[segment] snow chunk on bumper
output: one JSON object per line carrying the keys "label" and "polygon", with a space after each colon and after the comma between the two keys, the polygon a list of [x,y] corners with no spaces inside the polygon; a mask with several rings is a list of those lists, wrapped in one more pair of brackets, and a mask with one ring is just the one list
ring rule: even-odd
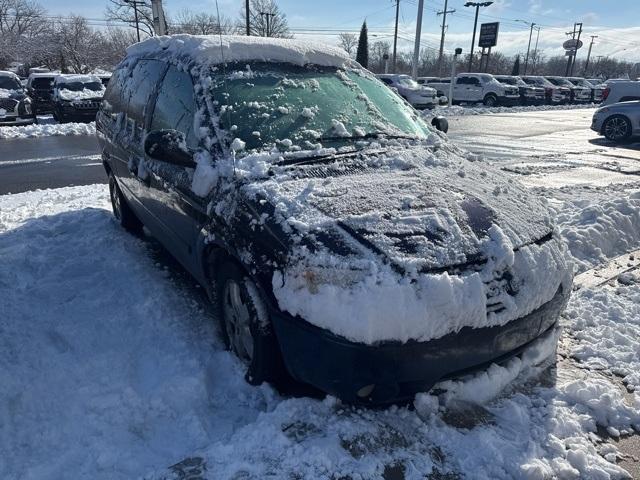
{"label": "snow chunk on bumper", "polygon": [[[507,238],[498,227],[494,226],[483,246],[488,261],[478,270],[471,269],[460,273],[426,273],[403,277],[387,265],[361,261],[352,265],[326,259],[305,257],[282,272],[275,272],[272,281],[273,290],[280,308],[313,324],[352,341],[369,344],[386,341],[428,341],[458,331],[464,327],[478,328],[502,325],[528,314],[553,298],[562,283],[567,293],[571,279],[563,247],[555,238],[540,245],[532,244],[514,251]],[[488,308],[489,304],[500,307],[492,310]]]}

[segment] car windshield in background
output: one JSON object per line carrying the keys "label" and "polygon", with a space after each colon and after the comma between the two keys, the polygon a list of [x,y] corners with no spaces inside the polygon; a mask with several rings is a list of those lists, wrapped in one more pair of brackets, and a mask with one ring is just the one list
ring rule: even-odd
{"label": "car windshield in background", "polygon": [[100,91],[103,87],[102,82],[65,82],[59,84],[57,88],[73,91],[81,91],[85,89],[85,88],[94,91]]}
{"label": "car windshield in background", "polygon": [[11,90],[21,90],[22,86],[16,78],[7,76],[0,76],[0,89]]}
{"label": "car windshield in background", "polygon": [[565,79],[557,78],[549,78],[548,80],[553,84],[557,86],[570,87],[568,88],[574,87],[574,85]]}
{"label": "car windshield in background", "polygon": [[497,80],[501,83],[507,84],[510,85],[518,85],[518,81],[516,78],[508,77],[496,77]]}
{"label": "car windshield in background", "polygon": [[338,146],[355,143],[358,139],[369,138],[381,135],[396,137],[425,138],[430,128],[395,93],[373,77],[360,71],[310,66],[302,67],[285,64],[259,63],[248,66],[242,63],[237,71],[227,65],[227,74],[215,73],[211,92],[219,109],[221,127],[229,132],[232,138],[238,138],[245,143],[245,151],[271,149],[275,147],[281,150],[313,150],[321,146]]}
{"label": "car windshield in background", "polygon": [[403,78],[405,77],[398,79],[398,83],[409,88],[413,88],[415,89],[420,87],[420,86],[417,82],[410,78]]}
{"label": "car windshield in background", "polygon": [[540,85],[546,87],[552,87],[555,85],[554,84],[550,82],[550,81],[543,77],[535,77],[531,78],[528,78],[524,80],[527,84],[536,85]]}
{"label": "car windshield in background", "polygon": [[32,87],[36,89],[48,89],[52,87],[54,82],[54,77],[48,78],[42,77],[44,78],[34,78],[32,82]]}

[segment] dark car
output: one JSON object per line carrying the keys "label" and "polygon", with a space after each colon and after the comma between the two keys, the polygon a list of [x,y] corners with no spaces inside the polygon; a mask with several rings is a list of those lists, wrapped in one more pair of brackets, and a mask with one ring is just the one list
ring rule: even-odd
{"label": "dark car", "polygon": [[530,85],[526,83],[518,76],[498,75],[493,76],[501,83],[518,87],[520,95],[520,103],[523,105],[541,105],[545,103],[546,99],[545,89],[540,86]]}
{"label": "dark car", "polygon": [[536,341],[555,342],[557,320],[569,297],[572,282],[562,246],[544,201],[504,174],[466,156],[429,125],[398,96],[339,49],[293,40],[227,36],[195,37],[154,37],[129,48],[127,57],[114,71],[95,123],[116,219],[126,229],[139,233],[144,225],[208,291],[216,306],[222,334],[229,348],[245,363],[249,382],[293,380],[310,384],[349,402],[377,404],[412,398],[416,392],[429,390],[438,381],[472,372],[520,354]]}
{"label": "dark car", "polygon": [[522,80],[529,85],[541,87],[545,89],[545,95],[546,103],[552,105],[565,104],[570,102],[571,94],[570,88],[565,86],[558,86],[541,76],[521,76]]}
{"label": "dark car", "polygon": [[586,103],[591,101],[591,96],[592,92],[590,87],[584,87],[578,86],[572,83],[569,79],[565,77],[555,76],[547,76],[546,79],[550,82],[559,87],[569,88],[570,94],[569,103]]}
{"label": "dark car", "polygon": [[0,125],[8,126],[12,125],[14,126],[30,124],[36,122],[36,117],[32,110],[32,101],[27,95],[25,90],[18,76],[11,72],[0,71]]}
{"label": "dark car", "polygon": [[49,113],[53,112],[53,101],[52,103],[53,87],[54,81],[58,73],[34,73],[29,75],[27,82],[27,90],[28,94],[32,100],[34,113],[38,114]]}
{"label": "dark car", "polygon": [[89,122],[94,121],[104,94],[105,88],[100,78],[95,75],[60,75],[55,79],[54,86],[54,92],[52,97],[53,103],[53,114],[54,118],[62,123],[73,121]]}

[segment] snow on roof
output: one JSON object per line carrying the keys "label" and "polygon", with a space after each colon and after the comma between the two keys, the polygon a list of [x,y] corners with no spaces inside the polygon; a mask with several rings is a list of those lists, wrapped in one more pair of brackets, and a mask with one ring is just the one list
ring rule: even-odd
{"label": "snow on roof", "polygon": [[60,75],[56,76],[55,83],[58,84],[73,83],[77,82],[84,83],[97,82],[101,82],[99,77],[95,75],[87,75],[71,74],[69,75]]}
{"label": "snow on roof", "polygon": [[36,73],[31,73],[29,74],[29,78],[39,78],[56,77],[60,75],[60,72],[40,72]]}
{"label": "snow on roof", "polygon": [[270,38],[251,36],[196,36],[183,34],[181,35],[152,37],[131,46],[127,50],[128,55],[135,57],[158,53],[164,51],[177,55],[189,55],[196,63],[213,64],[231,61],[265,61],[289,63],[299,65],[314,64],[324,66],[341,66],[350,60],[348,54],[339,48],[319,43],[290,39]]}
{"label": "snow on roof", "polygon": [[8,71],[0,71],[0,76],[5,77],[19,78],[15,73]]}

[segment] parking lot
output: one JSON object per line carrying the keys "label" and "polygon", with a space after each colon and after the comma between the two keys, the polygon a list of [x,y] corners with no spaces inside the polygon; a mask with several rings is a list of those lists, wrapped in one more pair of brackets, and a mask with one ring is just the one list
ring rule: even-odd
{"label": "parking lot", "polygon": [[[632,256],[640,244],[640,142],[612,145],[589,129],[593,108],[455,116],[449,116],[449,139],[474,154],[468,160],[493,164],[547,199],[558,219],[559,229],[576,263],[576,272],[587,279],[594,268],[607,266],[602,282],[588,282],[574,293],[564,318],[557,368],[536,371],[515,363],[488,371],[451,389],[462,393],[444,410],[434,406],[433,395],[419,394],[412,404],[372,410],[344,406],[333,397],[282,395],[266,384],[254,388],[244,382],[240,363],[222,347],[205,294],[152,238],[137,239],[124,233],[112,219],[105,176],[95,138],[87,134],[0,139],[0,257],[5,260],[0,272],[0,382],[0,423],[5,424],[0,439],[0,470],[8,478],[54,478],[64,474],[102,478],[196,478],[205,470],[216,478],[376,478],[393,479],[530,478],[640,478],[640,346],[640,279]],[[470,400],[475,396],[487,398],[480,405]]]}

